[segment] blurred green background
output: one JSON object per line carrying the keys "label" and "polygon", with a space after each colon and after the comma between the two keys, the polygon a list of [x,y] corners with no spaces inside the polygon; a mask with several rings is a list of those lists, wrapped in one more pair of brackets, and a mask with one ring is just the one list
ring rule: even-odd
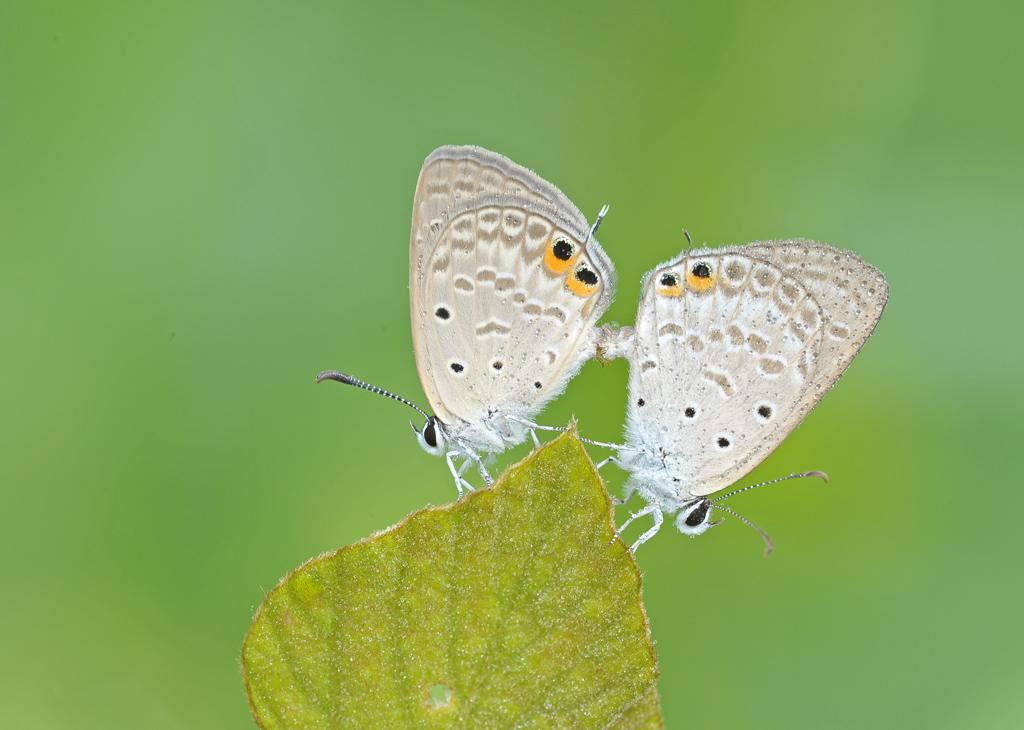
{"label": "blurred green background", "polygon": [[[889,274],[893,296],[878,331],[834,392],[750,479],[816,467],[831,472],[831,485],[795,482],[739,498],[731,505],[772,532],[778,552],[765,561],[756,535],[734,521],[692,542],[669,528],[640,551],[647,604],[662,668],[661,695],[669,727],[1008,728],[1024,723],[1021,552],[1024,494],[1010,450],[1022,433],[1020,315],[1022,162],[1019,32],[1024,13],[1009,3],[627,3],[476,5],[304,3],[32,3],[7,0],[0,9],[0,413],[0,576],[0,727],[250,727],[238,668],[239,644],[263,592],[302,560],[385,528],[418,507],[455,498],[446,468],[415,446],[403,409],[362,393],[311,382],[320,368],[342,367],[423,402],[411,351],[407,297],[407,245],[413,188],[421,160],[440,143],[476,143],[505,153],[557,184],[589,215],[612,203],[600,237],[620,273],[618,296],[606,320],[632,322],[642,272],[682,249],[681,226],[712,244],[804,235],[855,250]],[[576,413],[586,434],[611,440],[621,433],[626,367],[588,365],[541,420],[558,424]]]}

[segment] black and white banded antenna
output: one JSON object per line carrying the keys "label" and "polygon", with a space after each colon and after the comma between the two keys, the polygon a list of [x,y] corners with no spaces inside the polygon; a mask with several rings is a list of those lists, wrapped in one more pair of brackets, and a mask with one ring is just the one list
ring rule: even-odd
{"label": "black and white banded antenna", "polygon": [[412,408],[429,420],[432,417],[422,409],[409,400],[392,392],[366,382],[353,376],[337,371],[323,371],[316,376],[315,381],[318,384],[326,380],[331,380],[357,387],[402,403]]}
{"label": "black and white banded antenna", "polygon": [[753,522],[731,509],[721,505],[710,504],[711,508],[717,510],[721,511],[734,517],[757,532],[764,542],[765,546],[764,551],[764,556],[767,557],[773,552],[774,546],[771,538],[768,533]]}
{"label": "black and white banded antenna", "polygon": [[608,204],[604,204],[601,208],[594,222],[590,228],[583,243],[584,246],[591,240],[609,211],[610,207]]}
{"label": "black and white banded antenna", "polygon": [[766,481],[746,486],[708,500],[713,504],[717,503],[736,495],[747,491],[789,480],[801,478],[816,477],[820,478],[827,483],[830,480],[826,472],[815,470],[806,472],[791,474]]}
{"label": "black and white banded antenna", "polygon": [[711,508],[725,513],[734,517],[757,532],[765,544],[764,557],[768,556],[773,552],[774,546],[773,541],[766,531],[753,522],[728,507],[717,503],[743,492],[793,479],[813,477],[822,478],[826,483],[830,480],[826,472],[815,470],[792,474],[737,489],[709,500]]}

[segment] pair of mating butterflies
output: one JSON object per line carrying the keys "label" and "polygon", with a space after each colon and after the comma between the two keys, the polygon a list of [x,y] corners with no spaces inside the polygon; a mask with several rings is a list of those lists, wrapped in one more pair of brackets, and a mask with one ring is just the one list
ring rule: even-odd
{"label": "pair of mating butterflies", "polygon": [[[688,250],[645,275],[635,327],[596,326],[611,301],[616,283],[613,265],[594,237],[607,206],[592,226],[561,190],[503,156],[480,148],[445,146],[434,151],[422,166],[415,195],[410,246],[410,296],[414,350],[420,379],[434,413],[430,415],[406,399],[343,373],[328,371],[317,376],[361,387],[407,404],[427,418],[424,426],[412,428],[425,451],[445,458],[461,497],[471,465],[491,484],[484,458],[536,437],[533,419],[591,357],[628,359],[630,367],[626,441],[610,459],[629,472],[624,497],[638,493],[648,505],[627,520],[650,514],[655,522],[630,548],[634,550],[658,531],[667,512],[681,532],[693,536],[710,529],[712,508],[729,513],[764,533],[718,501],[732,494],[707,499],[751,471],[793,430],[846,369],[879,320],[889,294],[885,276],[853,254],[804,240],[772,241],[715,249]],[[785,478],[825,474],[810,472]]]}

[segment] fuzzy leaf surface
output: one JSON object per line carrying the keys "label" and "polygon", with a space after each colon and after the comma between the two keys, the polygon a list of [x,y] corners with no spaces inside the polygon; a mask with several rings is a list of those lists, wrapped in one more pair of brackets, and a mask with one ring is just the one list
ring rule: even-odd
{"label": "fuzzy leaf surface", "polygon": [[590,458],[571,432],[552,441],[506,472],[493,489],[478,491],[453,504],[420,510],[390,529],[360,542],[310,560],[282,580],[260,605],[242,649],[243,674],[252,712],[259,726],[270,728],[383,727],[502,727],[655,728],[663,726],[656,687],[657,665],[640,594],[641,580],[636,564],[620,541],[612,542],[611,503]]}

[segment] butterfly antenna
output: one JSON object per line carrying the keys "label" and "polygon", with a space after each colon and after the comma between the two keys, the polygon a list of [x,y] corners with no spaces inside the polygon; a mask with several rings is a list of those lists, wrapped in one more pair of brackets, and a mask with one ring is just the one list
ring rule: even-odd
{"label": "butterfly antenna", "polygon": [[583,243],[584,247],[594,235],[609,211],[609,205],[605,204],[601,208],[594,222],[590,228]]}
{"label": "butterfly antenna", "polygon": [[315,382],[320,383],[326,380],[331,380],[354,386],[397,401],[402,403],[414,409],[428,419],[431,417],[422,409],[407,399],[389,391],[373,385],[347,374],[337,371],[323,371],[316,376]]}
{"label": "butterfly antenna", "polygon": [[802,473],[796,473],[740,488],[709,500],[713,504],[717,503],[743,492],[770,485],[787,480],[810,477],[817,477],[823,479],[826,483],[830,480],[828,476],[825,472],[816,470]]}
{"label": "butterfly antenna", "polygon": [[764,530],[754,523],[728,507],[717,505],[712,503],[711,508],[721,511],[734,517],[751,528],[756,531],[765,543],[764,556],[767,557],[773,552],[774,547],[772,539]]}

